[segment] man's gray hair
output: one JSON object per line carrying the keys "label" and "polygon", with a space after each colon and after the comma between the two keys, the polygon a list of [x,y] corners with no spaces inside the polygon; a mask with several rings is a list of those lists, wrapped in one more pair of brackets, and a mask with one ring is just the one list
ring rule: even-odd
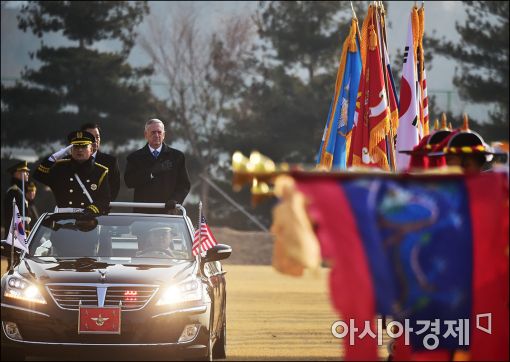
{"label": "man's gray hair", "polygon": [[145,124],[145,126],[144,130],[147,131],[150,126],[151,125],[155,123],[162,124],[160,125],[164,128],[162,129],[165,130],[165,126],[163,122],[161,120],[154,118],[155,119],[149,119]]}

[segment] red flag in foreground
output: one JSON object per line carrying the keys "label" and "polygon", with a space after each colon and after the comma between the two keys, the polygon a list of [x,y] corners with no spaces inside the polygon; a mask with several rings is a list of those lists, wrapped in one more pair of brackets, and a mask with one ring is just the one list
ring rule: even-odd
{"label": "red flag in foreground", "polygon": [[[198,255],[198,253],[205,251],[211,248],[215,245],[217,245],[217,242],[212,233],[208,225],[204,216],[202,216],[201,221],[200,229],[197,229],[195,232],[192,251],[194,256]],[[201,238],[201,244],[200,246],[199,237]]]}

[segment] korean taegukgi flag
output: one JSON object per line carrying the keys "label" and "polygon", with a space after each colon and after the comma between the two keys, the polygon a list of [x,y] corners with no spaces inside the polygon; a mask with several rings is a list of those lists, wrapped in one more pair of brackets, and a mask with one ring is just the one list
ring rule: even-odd
{"label": "korean taegukgi flag", "polygon": [[418,87],[419,87],[417,70],[416,55],[416,48],[414,40],[413,25],[413,17],[418,18],[417,10],[414,7],[409,19],[407,40],[405,48],[403,69],[402,74],[400,90],[399,119],[399,124],[397,129],[396,152],[396,162],[397,170],[402,171],[408,168],[411,156],[398,152],[404,150],[412,150],[418,144],[421,139],[421,126],[419,106]]}
{"label": "korean taegukgi flag", "polygon": [[[8,235],[6,241],[7,244],[14,245],[14,247],[21,249],[28,252],[27,240],[24,225],[18,208],[15,203],[15,208],[10,226]],[[13,233],[13,224],[14,226],[14,236]]]}

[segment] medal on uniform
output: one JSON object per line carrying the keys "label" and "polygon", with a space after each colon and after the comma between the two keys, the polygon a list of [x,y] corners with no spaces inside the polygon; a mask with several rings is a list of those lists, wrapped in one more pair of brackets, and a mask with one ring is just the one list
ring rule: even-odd
{"label": "medal on uniform", "polygon": [[97,185],[95,184],[91,184],[90,186],[91,190],[95,191],[97,189]]}

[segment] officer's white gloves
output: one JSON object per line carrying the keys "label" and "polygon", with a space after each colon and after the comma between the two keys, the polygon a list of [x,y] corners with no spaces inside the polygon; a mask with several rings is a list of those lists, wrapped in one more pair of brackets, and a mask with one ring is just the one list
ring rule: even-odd
{"label": "officer's white gloves", "polygon": [[30,224],[31,220],[31,217],[27,216],[25,216],[24,220],[22,216],[22,220],[25,221],[26,224]]}
{"label": "officer's white gloves", "polygon": [[49,157],[49,161],[54,162],[64,157],[70,150],[73,146],[72,144],[66,147],[61,149],[53,154]]}

